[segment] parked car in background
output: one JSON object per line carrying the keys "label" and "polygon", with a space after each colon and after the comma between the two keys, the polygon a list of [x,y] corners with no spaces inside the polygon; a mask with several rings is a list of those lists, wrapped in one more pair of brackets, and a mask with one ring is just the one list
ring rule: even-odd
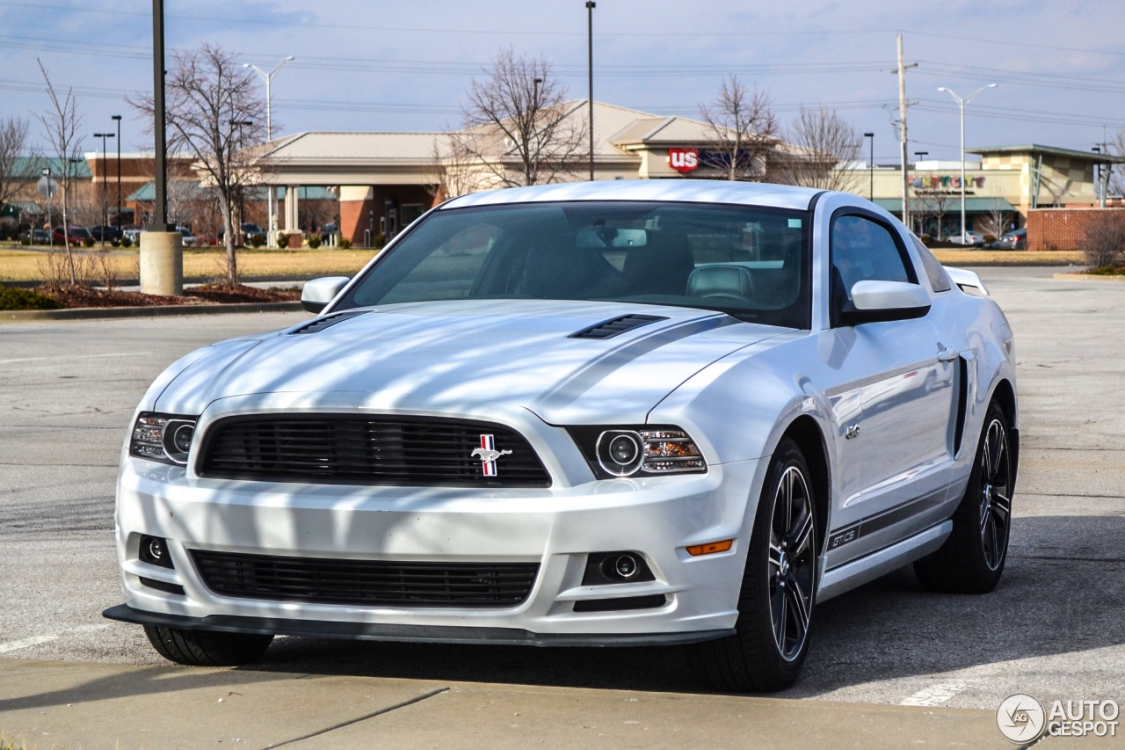
{"label": "parked car in background", "polygon": [[973,231],[966,231],[965,236],[963,241],[960,231],[948,237],[948,242],[953,244],[970,246],[981,247],[985,244],[985,239],[983,234]]}
{"label": "parked car in background", "polygon": [[322,242],[326,243],[330,242],[332,236],[336,234],[339,230],[338,225],[330,222],[324,225],[322,229],[321,236]]}
{"label": "parked car in background", "polygon": [[1006,233],[992,244],[996,249],[1007,250],[1025,250],[1027,247],[1027,228],[1020,228]]}
{"label": "parked car in background", "polygon": [[182,238],[182,247],[192,247],[196,246],[196,239],[190,229],[181,226],[176,228],[181,232]]}
{"label": "parked car in background", "polygon": [[29,238],[32,244],[49,244],[51,237],[47,230],[41,229],[36,229],[32,230],[25,230],[19,234],[21,241],[25,240]]}
{"label": "parked car in background", "polygon": [[114,240],[120,240],[122,236],[122,231],[119,227],[109,226],[94,226],[89,229],[90,235],[97,241],[103,241],[110,242]]}
{"label": "parked car in background", "polygon": [[[87,239],[91,239],[91,234],[87,228],[78,226],[69,226],[68,231],[70,242],[74,243],[76,242],[81,243]],[[53,234],[55,242],[65,242],[62,225],[54,228]]]}
{"label": "parked car in background", "polygon": [[123,238],[129,239],[132,244],[136,245],[139,241],[139,234],[145,230],[141,225],[130,225],[122,228]]}

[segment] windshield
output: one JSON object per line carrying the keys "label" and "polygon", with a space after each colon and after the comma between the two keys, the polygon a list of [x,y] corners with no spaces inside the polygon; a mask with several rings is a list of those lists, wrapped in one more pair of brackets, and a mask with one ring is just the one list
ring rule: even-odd
{"label": "windshield", "polygon": [[501,205],[435,211],[403,237],[353,287],[334,309],[395,303],[460,299],[531,299],[613,301],[721,310],[743,320],[807,329],[811,318],[810,269],[810,226],[807,212],[753,207],[682,203],[616,202],[608,201]]}

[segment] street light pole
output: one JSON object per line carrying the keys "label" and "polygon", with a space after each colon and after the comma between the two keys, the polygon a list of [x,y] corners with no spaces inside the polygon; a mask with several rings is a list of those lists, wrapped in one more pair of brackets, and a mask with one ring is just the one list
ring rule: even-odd
{"label": "street light pole", "polygon": [[121,191],[121,137],[120,132],[122,116],[115,115],[111,118],[116,121],[117,132],[116,134],[117,156],[117,196],[116,203],[117,225],[120,229],[121,223],[122,210]]}
{"label": "street light pole", "polygon": [[103,160],[101,166],[103,188],[102,193],[103,215],[103,223],[101,231],[101,243],[104,250],[105,247],[105,237],[108,224],[108,214],[107,153],[107,148],[106,143],[108,138],[114,137],[113,133],[95,133],[93,137],[102,139],[103,143]]}
{"label": "street light pole", "polygon": [[591,0],[587,0],[585,6],[588,11],[588,86],[589,108],[589,144],[590,148],[589,161],[590,181],[595,180],[594,165],[594,113],[592,55],[592,12],[597,3]]}
{"label": "street light pole", "polygon": [[166,141],[164,25],[163,0],[153,0],[154,87],[154,134],[155,140],[154,163],[154,180],[155,186],[154,215],[150,231],[159,232],[169,232],[166,219],[167,209],[167,145]]}
{"label": "street light pole", "polygon": [[[294,60],[295,56],[286,56],[268,73],[254,65],[247,63],[242,67],[252,69],[265,81],[266,87],[267,109],[267,143],[272,141],[272,78],[276,75],[286,62]],[[271,185],[268,189],[268,196],[267,207],[269,228],[266,234],[270,243],[274,242],[277,221],[276,188]]]}
{"label": "street light pole", "polygon": [[949,93],[959,105],[960,111],[961,164],[961,245],[967,245],[966,228],[966,211],[965,206],[966,198],[965,139],[964,120],[965,106],[986,89],[998,87],[993,83],[982,87],[967,97],[962,98],[950,89],[946,87],[939,87],[937,91]]}
{"label": "street light pole", "polygon": [[873,161],[873,148],[874,132],[866,132],[863,137],[870,139],[870,158],[869,162],[870,184],[870,201],[874,202],[873,175],[874,164]]}
{"label": "street light pole", "polygon": [[[47,194],[48,210],[48,223],[49,245],[53,252],[53,222],[51,204],[52,192],[50,188],[51,174],[51,170],[49,166],[42,170],[43,176],[47,178],[48,184]],[[34,230],[32,229],[31,240],[34,244]]]}

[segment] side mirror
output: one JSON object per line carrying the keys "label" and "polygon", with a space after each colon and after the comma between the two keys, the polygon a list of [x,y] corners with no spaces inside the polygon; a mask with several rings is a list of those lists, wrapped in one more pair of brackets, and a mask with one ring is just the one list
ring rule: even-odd
{"label": "side mirror", "polygon": [[843,322],[849,325],[918,318],[925,316],[930,309],[931,303],[928,293],[920,285],[903,282],[875,280],[864,280],[856,283],[851,289],[851,301],[845,305],[842,315]]}
{"label": "side mirror", "polygon": [[350,280],[348,277],[326,277],[308,281],[302,289],[301,303],[304,309],[313,313],[319,313],[334,299]]}

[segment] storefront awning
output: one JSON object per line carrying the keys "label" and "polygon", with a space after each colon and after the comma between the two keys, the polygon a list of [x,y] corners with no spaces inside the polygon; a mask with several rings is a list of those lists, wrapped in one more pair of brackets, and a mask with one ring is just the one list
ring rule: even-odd
{"label": "storefront awning", "polygon": [[[998,209],[1005,212],[1012,212],[1016,210],[1008,200],[1002,197],[973,197],[967,196],[965,200],[965,207],[966,213],[987,213]],[[877,198],[874,202],[880,207],[889,212],[897,215],[901,213],[902,203],[901,198]],[[925,198],[912,196],[910,203],[912,212],[927,210],[932,213],[935,208],[926,204],[936,202],[936,198]],[[961,200],[959,196],[946,196],[942,199],[944,204],[942,208],[946,212],[960,211]]]}

